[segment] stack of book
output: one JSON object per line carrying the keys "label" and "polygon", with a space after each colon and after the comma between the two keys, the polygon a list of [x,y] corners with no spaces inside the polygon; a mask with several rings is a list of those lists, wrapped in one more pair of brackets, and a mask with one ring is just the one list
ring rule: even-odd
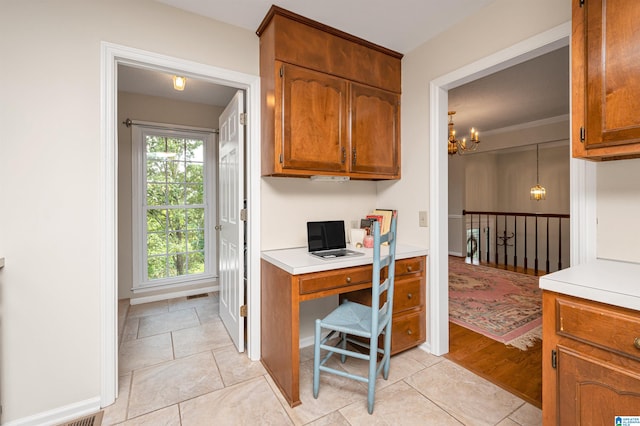
{"label": "stack of book", "polygon": [[391,220],[394,210],[386,209],[375,209],[374,211],[367,215],[365,219],[361,219],[360,227],[367,230],[367,235],[371,235],[373,223],[375,221],[380,222],[381,236],[389,232],[391,224]]}

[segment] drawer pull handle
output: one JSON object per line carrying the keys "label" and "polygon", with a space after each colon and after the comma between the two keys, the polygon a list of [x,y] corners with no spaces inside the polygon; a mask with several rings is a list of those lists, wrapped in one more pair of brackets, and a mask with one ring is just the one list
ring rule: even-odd
{"label": "drawer pull handle", "polygon": [[407,269],[408,272],[412,272],[412,266],[408,266]]}
{"label": "drawer pull handle", "polygon": [[347,277],[346,280],[347,283],[351,283],[351,277]]}
{"label": "drawer pull handle", "polygon": [[407,330],[407,335],[412,335],[412,330],[410,329]]}
{"label": "drawer pull handle", "polygon": [[412,293],[408,293],[407,296],[408,299],[412,299],[413,295],[412,297]]}
{"label": "drawer pull handle", "polygon": [[636,337],[634,340],[634,344],[635,348],[640,349],[640,337]]}

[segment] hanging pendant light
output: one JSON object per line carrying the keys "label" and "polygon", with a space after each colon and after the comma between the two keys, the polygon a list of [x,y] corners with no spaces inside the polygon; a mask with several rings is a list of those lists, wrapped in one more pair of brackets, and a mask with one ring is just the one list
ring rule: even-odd
{"label": "hanging pendant light", "polygon": [[181,91],[185,90],[186,82],[186,78],[187,77],[174,75],[173,78],[173,86],[174,90]]}
{"label": "hanging pendant light", "polygon": [[530,188],[530,199],[538,201],[546,199],[546,189],[539,184],[539,145],[536,145],[536,185]]}

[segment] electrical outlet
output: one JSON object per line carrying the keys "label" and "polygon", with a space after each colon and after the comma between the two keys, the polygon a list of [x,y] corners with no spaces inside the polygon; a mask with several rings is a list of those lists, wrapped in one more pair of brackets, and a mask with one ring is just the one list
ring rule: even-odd
{"label": "electrical outlet", "polygon": [[422,227],[428,227],[428,220],[427,211],[419,211],[419,226]]}

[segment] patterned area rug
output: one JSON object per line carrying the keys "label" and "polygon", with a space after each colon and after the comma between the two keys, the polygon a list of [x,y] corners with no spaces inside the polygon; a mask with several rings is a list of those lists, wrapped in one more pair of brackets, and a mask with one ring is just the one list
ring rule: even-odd
{"label": "patterned area rug", "polygon": [[538,286],[538,277],[477,265],[465,264],[464,259],[449,256],[449,309],[450,321],[500,342],[525,350],[541,338],[542,308],[542,292]]}

